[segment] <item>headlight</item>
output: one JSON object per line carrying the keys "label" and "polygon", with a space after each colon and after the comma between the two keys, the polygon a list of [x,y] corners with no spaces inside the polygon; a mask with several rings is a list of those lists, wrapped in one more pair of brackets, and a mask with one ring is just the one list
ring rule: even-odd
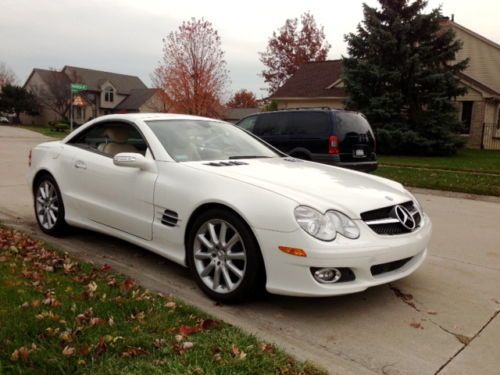
{"label": "headlight", "polygon": [[406,191],[407,193],[413,201],[416,207],[420,213],[423,213],[423,208],[421,204],[418,200],[412,193],[407,190]]}
{"label": "headlight", "polygon": [[316,210],[306,206],[298,206],[294,212],[296,221],[302,229],[315,238],[325,241],[331,241],[335,239],[337,233],[338,233],[348,238],[355,239],[359,237],[359,229],[353,221],[345,215],[336,211],[327,211],[324,215]]}

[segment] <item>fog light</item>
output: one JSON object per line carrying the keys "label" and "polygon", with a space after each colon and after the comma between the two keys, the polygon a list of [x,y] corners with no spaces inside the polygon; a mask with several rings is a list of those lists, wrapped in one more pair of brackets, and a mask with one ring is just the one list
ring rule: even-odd
{"label": "fog light", "polygon": [[313,275],[316,280],[317,281],[321,283],[334,283],[336,282],[341,278],[342,274],[339,269],[335,268],[321,268],[314,271]]}

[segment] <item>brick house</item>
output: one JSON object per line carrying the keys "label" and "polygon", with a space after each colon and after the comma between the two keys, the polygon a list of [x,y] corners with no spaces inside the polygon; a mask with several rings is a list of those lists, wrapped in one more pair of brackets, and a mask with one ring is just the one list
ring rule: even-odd
{"label": "brick house", "polygon": [[23,86],[41,99],[41,109],[39,115],[31,116],[23,115],[21,119],[24,124],[46,124],[59,121],[61,116],[52,108],[57,95],[61,95],[60,102],[67,103],[71,83],[81,83],[88,86],[88,90],[74,95],[74,104],[73,118],[76,124],[80,124],[101,115],[113,113],[142,112],[154,112],[163,111],[161,97],[157,89],[148,88],[137,76],[108,72],[70,66],[66,66],[60,71],[49,70],[34,68]]}
{"label": "brick house", "polygon": [[[467,95],[455,98],[457,114],[464,125],[464,136],[468,137],[467,146],[473,148],[500,149],[500,45],[495,43],[449,19],[444,19],[442,27],[451,27],[463,44],[463,48],[459,53],[456,59],[470,58],[469,66],[459,77],[461,82],[467,89]],[[277,102],[279,109],[298,107],[328,107],[342,109],[347,95],[342,82],[342,64],[341,59],[321,62],[312,62],[304,65],[281,87],[270,98]]]}

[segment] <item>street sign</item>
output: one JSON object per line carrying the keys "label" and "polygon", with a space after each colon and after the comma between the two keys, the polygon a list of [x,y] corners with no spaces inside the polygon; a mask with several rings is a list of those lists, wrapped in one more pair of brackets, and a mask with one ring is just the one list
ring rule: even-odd
{"label": "street sign", "polygon": [[74,83],[72,83],[71,86],[71,92],[74,93],[82,91],[84,91],[88,90],[88,86],[84,84]]}

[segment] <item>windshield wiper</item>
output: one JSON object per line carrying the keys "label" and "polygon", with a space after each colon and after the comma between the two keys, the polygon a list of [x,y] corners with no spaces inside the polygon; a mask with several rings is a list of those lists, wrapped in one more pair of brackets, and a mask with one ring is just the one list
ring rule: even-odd
{"label": "windshield wiper", "polygon": [[231,156],[228,158],[229,160],[240,159],[246,159],[263,158],[270,158],[269,156],[251,155],[240,155],[236,156]]}

